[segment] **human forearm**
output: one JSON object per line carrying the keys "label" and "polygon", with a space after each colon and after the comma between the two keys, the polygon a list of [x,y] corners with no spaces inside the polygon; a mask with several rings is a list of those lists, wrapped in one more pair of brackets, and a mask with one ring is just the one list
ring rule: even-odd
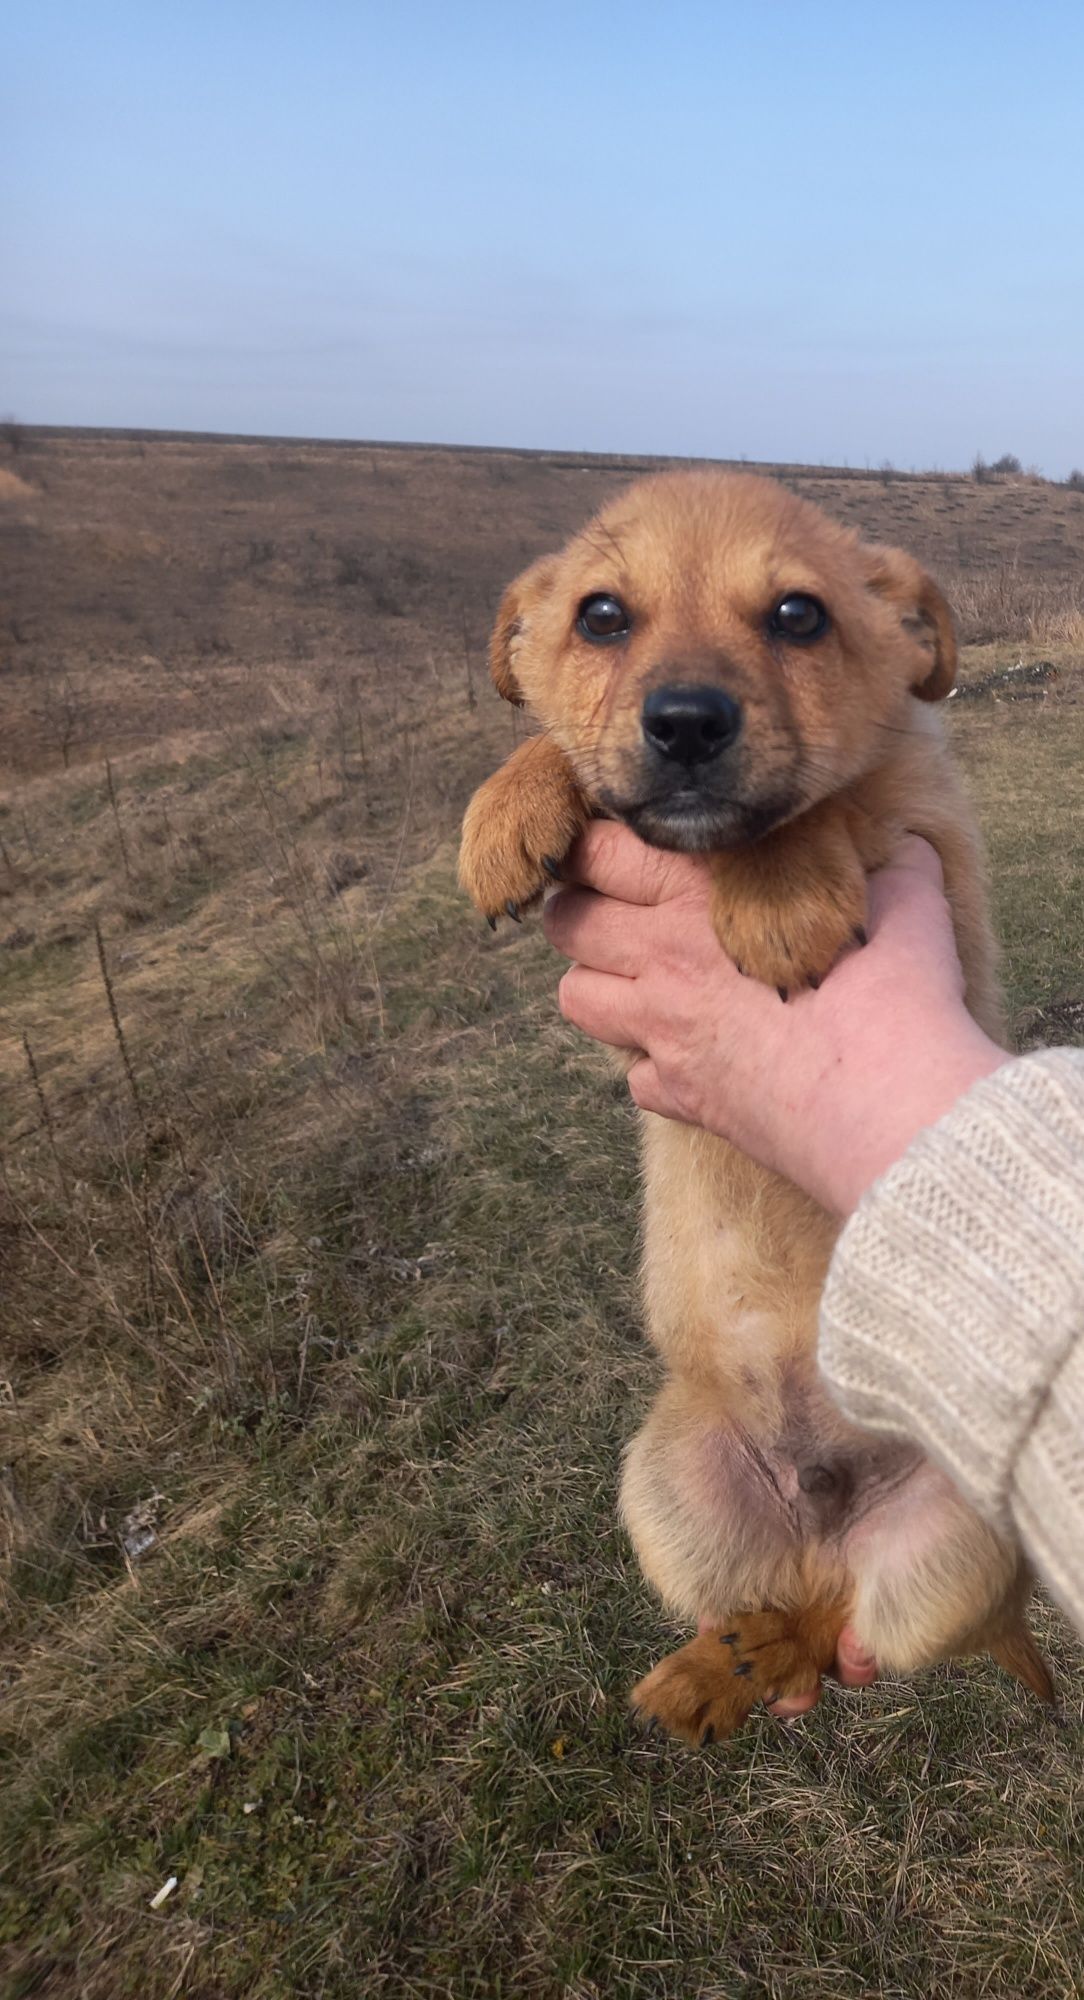
{"label": "human forearm", "polygon": [[1084,1629],[1084,1051],[1058,1049],[1010,1063],[974,1086],[936,1126],[924,1132],[863,1199],[839,1240],[822,1303],[820,1361],[828,1388],[847,1414],[867,1428],[903,1433],[924,1445],[981,1513],[1022,1538],[1031,1556],[1079,1628]]}

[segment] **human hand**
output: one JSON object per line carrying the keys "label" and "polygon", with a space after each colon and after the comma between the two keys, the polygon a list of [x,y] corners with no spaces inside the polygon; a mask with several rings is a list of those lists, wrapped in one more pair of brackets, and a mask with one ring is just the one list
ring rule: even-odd
{"label": "human hand", "polygon": [[[877,1679],[878,1669],[874,1659],[859,1642],[852,1626],[842,1628],[838,1642],[833,1676],[843,1687],[860,1688],[871,1684]],[[821,1691],[819,1687],[811,1693],[789,1697],[783,1696],[773,1703],[766,1704],[770,1713],[780,1720],[789,1721],[809,1712],[819,1701]]]}
{"label": "human hand", "polygon": [[644,1052],[629,1071],[629,1090],[640,1108],[711,1130],[806,1190],[826,1207],[844,1216],[923,1128],[937,1121],[965,1090],[1008,1058],[975,1024],[963,1005],[963,981],[937,855],[925,841],[908,836],[891,864],[870,878],[869,945],[845,956],[818,989],[797,994],[784,1007],[776,993],[740,975],[721,949],[710,921],[708,868],[701,858],[651,850],[618,823],[595,822],[584,833],[565,865],[566,883],[546,906],[544,922],[549,941],[575,962],[559,984],[560,1009],[567,1019],[600,1042]]}

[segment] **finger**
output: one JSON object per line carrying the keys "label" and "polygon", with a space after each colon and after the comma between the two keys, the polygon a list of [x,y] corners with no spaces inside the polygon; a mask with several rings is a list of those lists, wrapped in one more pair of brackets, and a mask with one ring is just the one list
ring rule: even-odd
{"label": "finger", "polygon": [[879,929],[890,924],[900,942],[907,942],[913,937],[928,952],[931,942],[946,944],[952,940],[952,918],[944,893],[942,865],[934,849],[925,841],[915,836],[908,836],[893,861],[870,877],[869,888],[870,931],[874,938]]}
{"label": "finger", "polygon": [[820,1698],[820,1686],[808,1693],[780,1697],[773,1702],[766,1702],[765,1707],[770,1714],[782,1721],[791,1720],[807,1713],[815,1707]]}
{"label": "finger", "polygon": [[875,1658],[860,1642],[852,1626],[845,1626],[840,1633],[837,1645],[836,1666],[837,1676],[842,1685],[850,1687],[865,1687],[877,1679],[878,1669]]}
{"label": "finger", "polygon": [[907,870],[922,876],[940,890],[944,887],[943,867],[940,856],[931,843],[919,835],[908,833],[901,839],[888,867]]}
{"label": "finger", "polygon": [[600,973],[630,977],[643,968],[652,948],[644,929],[652,922],[643,909],[584,888],[564,888],[549,897],[543,911],[543,925],[548,940],[561,954]]}
{"label": "finger", "polygon": [[639,1046],[635,1018],[635,981],[574,964],[564,975],[558,987],[558,1004],[564,1018],[587,1035],[614,1047],[635,1048]]}
{"label": "finger", "polygon": [[633,1064],[627,1075],[627,1082],[630,1095],[639,1109],[673,1119],[680,1119],[681,1115],[674,1102],[663,1088],[655,1064],[650,1057],[643,1055]]}
{"label": "finger", "polygon": [[706,865],[690,857],[649,848],[627,828],[617,822],[595,821],[588,826],[562,865],[565,879],[597,890],[620,901],[647,906],[657,904],[706,880]]}

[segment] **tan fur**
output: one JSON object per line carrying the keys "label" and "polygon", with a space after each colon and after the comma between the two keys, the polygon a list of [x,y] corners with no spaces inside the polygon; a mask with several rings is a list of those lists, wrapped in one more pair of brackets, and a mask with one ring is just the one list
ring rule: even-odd
{"label": "tan fur", "polygon": [[[746,476],[666,475],[633,486],[556,556],[538,562],[504,594],[490,658],[500,692],[529,706],[544,727],[474,796],[465,823],[460,879],[488,918],[536,899],[588,816],[600,809],[638,824],[644,694],[666,683],[713,683],[741,702],[744,719],[725,834],[710,854],[713,922],[723,947],[747,973],[787,992],[820,980],[864,932],[867,871],[883,863],[904,829],[925,835],[941,856],[972,1015],[996,1038],[1004,1031],[977,835],[932,707],[953,686],[955,646],[949,609],[931,579],[902,551],[864,547],[856,537],[771,482]],[[818,1302],[838,1225],[804,1194],[703,1131],[644,1117],[644,1293],[647,1325],[669,1375],[626,1460],[621,1506],[645,1573],[673,1612],[724,1625],[734,1643],[703,1635],[648,1676],[633,1699],[686,1737],[727,1734],[766,1692],[801,1692],[829,1666],[841,1624],[851,1619],[885,1670],[909,1671],[947,1656],[989,1649],[1012,1672],[1049,1698],[1050,1683],[1023,1620],[1029,1581],[1018,1558],[917,1453],[868,1439],[844,1422],[819,1388],[814,1359]],[[788,647],[768,636],[769,609],[788,591],[809,591],[830,607],[831,631],[808,650]],[[632,632],[618,645],[594,648],[576,629],[577,606],[591,592],[613,592],[633,611]],[[836,1492],[844,1478],[873,1499],[849,1511]],[[754,831],[765,801],[774,802],[775,824]]]}

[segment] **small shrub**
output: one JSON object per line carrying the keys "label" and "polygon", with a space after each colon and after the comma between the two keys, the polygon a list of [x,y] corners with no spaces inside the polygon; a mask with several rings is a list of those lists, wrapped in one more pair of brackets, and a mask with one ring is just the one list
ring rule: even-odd
{"label": "small shrub", "polygon": [[1022,474],[1022,464],[1018,457],[1009,453],[1002,454],[997,460],[988,463],[980,452],[973,462],[971,470],[973,479],[980,484],[988,483],[1001,477],[1018,476]]}
{"label": "small shrub", "polygon": [[337,896],[346,889],[365,879],[369,873],[369,863],[352,852],[345,850],[336,850],[328,858],[325,868],[329,893]]}

